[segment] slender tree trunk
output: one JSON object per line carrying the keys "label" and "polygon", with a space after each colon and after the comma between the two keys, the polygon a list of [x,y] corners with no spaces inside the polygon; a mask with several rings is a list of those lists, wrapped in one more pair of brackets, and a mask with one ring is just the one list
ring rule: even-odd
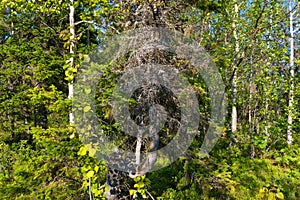
{"label": "slender tree trunk", "polygon": [[294,52],[294,30],[293,23],[294,17],[292,16],[296,13],[294,12],[292,12],[292,5],[293,1],[291,0],[289,2],[289,8],[290,12],[289,16],[290,26],[290,63],[289,67],[290,71],[290,86],[288,104],[288,119],[287,138],[287,144],[290,145],[292,144],[293,140],[292,130],[293,120],[293,116],[294,96]]}
{"label": "slender tree trunk", "polygon": [[[266,137],[265,143],[266,142],[267,142],[270,136],[269,130],[270,126],[270,122],[271,118],[270,117],[269,106],[270,101],[269,96],[270,98],[270,92],[267,87],[267,89],[265,91],[265,98],[266,96],[265,103],[265,113],[266,113],[264,117],[264,133]],[[270,14],[270,24],[274,23],[273,22],[273,14]],[[267,48],[270,48],[270,41],[267,41]],[[268,32],[269,34],[269,31]]]}
{"label": "slender tree trunk", "polygon": [[137,138],[136,151],[136,165],[139,166],[141,162],[141,152],[142,142],[142,138],[139,134]]}
{"label": "slender tree trunk", "polygon": [[[234,66],[233,73],[232,86],[233,90],[232,97],[232,117],[231,115],[232,121],[231,119],[232,123],[232,132],[234,133],[237,129],[237,109],[236,105],[237,91],[237,70],[236,66]],[[235,42],[235,52],[237,56],[239,52],[239,46],[237,33],[235,20],[237,19],[238,15],[238,7],[237,2],[235,2],[234,9],[234,14],[235,14],[232,26],[233,27],[233,31]]]}
{"label": "slender tree trunk", "polygon": [[249,105],[248,116],[249,130],[249,134],[251,141],[251,145],[250,143],[251,148],[250,157],[252,160],[255,156],[255,150],[253,138],[253,119],[252,117],[253,109],[252,105],[253,101],[254,83],[253,82],[253,58],[255,45],[254,44],[254,38],[252,41],[252,48],[250,58],[250,69],[249,86],[249,102],[248,107]]}
{"label": "slender tree trunk", "polygon": [[[71,32],[70,39],[70,56],[71,54],[70,63],[70,67],[73,67],[74,65],[74,59],[73,54],[74,56],[75,40],[74,42],[75,36],[75,31],[74,14],[75,11],[74,6],[74,0],[69,0],[71,1],[69,17],[70,27],[70,34]],[[69,93],[68,98],[71,99],[73,98],[74,94],[73,81],[70,81],[68,85]],[[70,111],[69,116],[69,121],[70,125],[74,124],[74,117],[72,111]]]}
{"label": "slender tree trunk", "polygon": [[[269,103],[268,103],[269,101],[267,100],[266,106],[265,104],[265,109],[267,113],[267,114],[265,118],[265,133],[266,139],[267,141],[270,136],[269,132],[270,124],[270,115],[268,111],[269,107]],[[268,94],[267,95],[268,97]]]}

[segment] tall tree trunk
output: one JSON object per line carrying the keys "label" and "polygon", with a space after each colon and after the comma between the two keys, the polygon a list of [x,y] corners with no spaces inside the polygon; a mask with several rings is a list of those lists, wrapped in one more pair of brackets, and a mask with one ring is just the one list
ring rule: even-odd
{"label": "tall tree trunk", "polygon": [[[265,117],[264,123],[265,127],[265,130],[266,142],[270,136],[269,130],[270,126],[270,115],[268,111],[269,109],[269,101],[268,99],[266,100],[267,102],[265,106],[265,109],[267,113]],[[268,96],[268,93],[265,95]]]}
{"label": "tall tree trunk", "polygon": [[[233,90],[232,97],[232,110],[231,123],[232,133],[234,133],[237,129],[237,109],[236,105],[237,91],[237,68],[238,67],[234,66],[233,73],[232,86]],[[235,20],[238,18],[238,6],[236,1],[235,0],[234,11],[234,18],[232,26],[233,28],[233,33],[235,41],[235,52],[237,56],[239,52],[239,46],[237,33]]]}
{"label": "tall tree trunk", "polygon": [[253,138],[253,122],[252,115],[253,109],[252,105],[253,99],[254,86],[253,81],[253,62],[254,48],[254,40],[252,40],[252,44],[253,46],[251,51],[250,60],[250,69],[249,86],[249,102],[248,107],[249,105],[248,116],[249,130],[249,134],[251,141],[251,148],[250,157],[252,160],[255,156],[255,150]]}
{"label": "tall tree trunk", "polygon": [[289,13],[290,31],[290,62],[289,66],[290,72],[290,86],[288,104],[288,119],[287,138],[287,144],[290,145],[292,144],[293,140],[292,130],[293,120],[293,115],[294,95],[294,73],[295,75],[294,68],[294,29],[293,24],[294,16],[295,12],[292,11],[292,7],[293,1],[291,0],[289,0],[289,7],[290,15]]}
{"label": "tall tree trunk", "polygon": [[[71,1],[70,8],[69,18],[70,26],[70,34],[71,32],[70,39],[70,56],[71,54],[70,63],[70,67],[73,67],[74,65],[74,59],[73,54],[74,56],[75,40],[74,42],[75,36],[75,31],[74,14],[75,11],[74,6],[74,0],[69,0]],[[73,80],[71,80],[68,85],[69,93],[68,98],[71,99],[72,99],[74,95]],[[70,125],[74,124],[74,117],[72,111],[70,111],[69,114],[69,121]]]}

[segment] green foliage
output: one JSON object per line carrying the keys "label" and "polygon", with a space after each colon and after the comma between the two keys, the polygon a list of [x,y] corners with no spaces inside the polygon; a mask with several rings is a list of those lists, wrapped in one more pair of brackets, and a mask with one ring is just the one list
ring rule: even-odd
{"label": "green foliage", "polygon": [[[289,57],[290,50],[287,44],[288,24],[286,4],[280,1],[141,1],[131,1],[83,0],[74,2],[76,30],[74,55],[69,54],[70,41],[69,22],[68,18],[70,1],[54,0],[43,1],[39,0],[0,0],[0,174],[0,199],[88,199],[90,195],[95,199],[105,199],[107,164],[94,158],[99,147],[81,144],[78,133],[69,124],[68,115],[70,111],[72,100],[68,98],[68,83],[74,80],[83,60],[94,47],[103,45],[107,36],[125,30],[142,26],[143,15],[135,11],[139,7],[143,9],[156,6],[164,14],[161,18],[169,29],[179,30],[202,46],[210,53],[226,84],[226,92],[231,106],[232,88],[232,75],[236,67],[237,75],[237,94],[238,130],[232,134],[230,123],[231,108],[228,106],[228,122],[222,130],[223,134],[208,157],[202,159],[199,150],[209,123],[210,99],[208,90],[203,78],[192,72],[188,72],[183,75],[197,93],[201,112],[201,124],[198,134],[185,154],[169,166],[141,177],[137,177],[129,191],[131,196],[151,199],[151,195],[156,199],[263,199],[300,199],[300,138],[296,135],[300,132],[299,97],[299,56],[295,60],[295,102],[293,119],[294,143],[288,147],[286,141],[288,94],[290,90]],[[100,67],[105,72],[98,84],[95,96],[96,112],[105,134],[111,137],[117,144],[121,144],[126,138],[114,120],[109,99],[127,61],[125,57],[109,65],[100,65],[93,63],[94,67]],[[174,67],[186,66],[187,61],[178,59]],[[82,109],[85,114],[91,112],[91,106],[87,105]],[[238,40],[233,35],[233,22],[235,23]],[[233,9],[236,2],[239,7],[238,17]],[[252,81],[252,98],[250,102],[250,77]],[[70,57],[74,57],[74,65],[71,66]],[[249,108],[252,108],[250,115],[252,120],[249,124]],[[89,94],[93,91],[87,88],[84,93]],[[136,102],[131,98],[130,105],[134,106]],[[235,52],[237,43],[240,51]]]}
{"label": "green foliage", "polygon": [[147,189],[145,187],[145,175],[141,176],[139,176],[134,178],[135,183],[134,185],[134,189],[129,190],[130,195],[133,196],[133,197],[138,195],[139,194],[141,195],[143,199],[146,199],[147,197],[147,192],[146,194]]}

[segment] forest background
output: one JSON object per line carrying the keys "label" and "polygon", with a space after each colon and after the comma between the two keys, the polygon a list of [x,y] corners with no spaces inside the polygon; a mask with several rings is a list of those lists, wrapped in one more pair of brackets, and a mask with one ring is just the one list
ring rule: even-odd
{"label": "forest background", "polygon": [[[300,119],[299,49],[300,7],[298,1],[251,0],[247,1],[207,0],[131,0],[116,1],[100,0],[0,0],[0,178],[0,199],[105,199],[106,191],[106,178],[108,169],[105,162],[97,160],[87,146],[82,143],[78,134],[70,121],[72,102],[70,95],[70,88],[85,56],[98,46],[103,45],[108,37],[141,27],[162,25],[171,30],[178,31],[195,41],[208,52],[215,63],[225,83],[228,102],[226,123],[219,141],[205,159],[198,153],[206,130],[200,127],[198,133],[188,151],[168,167],[146,174],[146,178],[136,179],[130,190],[132,195],[137,193],[147,199],[300,199]],[[113,133],[117,130],[110,116],[109,96],[117,79],[115,68],[107,67],[105,73],[107,78],[102,80],[100,86],[106,90],[96,99],[98,117],[105,122],[102,128],[108,133]],[[203,82],[191,74],[188,78],[200,97],[200,114],[209,118],[209,99],[207,88]],[[119,70],[123,70],[122,64],[120,60]]]}

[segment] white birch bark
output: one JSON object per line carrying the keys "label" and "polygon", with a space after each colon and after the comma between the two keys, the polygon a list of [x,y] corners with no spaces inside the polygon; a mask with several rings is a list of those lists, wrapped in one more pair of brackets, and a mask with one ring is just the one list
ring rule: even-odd
{"label": "white birch bark", "polygon": [[[231,119],[232,123],[232,132],[235,132],[237,129],[237,109],[236,105],[237,91],[237,70],[235,65],[234,69],[232,83],[233,92],[232,97],[232,117],[231,115],[232,121]],[[237,56],[239,52],[239,46],[237,32],[236,28],[236,24],[235,20],[237,19],[238,15],[238,6],[236,1],[235,0],[234,11],[234,18],[232,26],[233,28],[233,33],[235,41],[235,52]]]}
{"label": "white birch bark", "polygon": [[[70,61],[70,67],[73,67],[74,65],[74,59],[73,54],[74,56],[75,40],[74,42],[75,36],[75,31],[74,14],[75,10],[74,5],[74,0],[69,0],[71,1],[70,8],[69,18],[70,28],[70,34],[71,32],[70,39],[70,50],[69,52],[71,56]],[[74,95],[73,81],[70,81],[68,85],[69,95],[68,93],[68,98],[71,99],[75,96]],[[70,125],[74,124],[74,116],[72,111],[70,111],[69,116],[69,121]]]}
{"label": "white birch bark", "polygon": [[290,61],[289,65],[290,75],[290,86],[288,104],[288,119],[287,138],[287,144],[290,145],[292,144],[293,140],[293,132],[292,128],[293,122],[293,116],[294,96],[294,77],[295,73],[294,68],[294,25],[293,27],[294,15],[296,10],[293,12],[292,10],[293,0],[289,0],[289,7],[290,15],[289,13],[290,31],[290,41],[289,39],[290,45]]}

